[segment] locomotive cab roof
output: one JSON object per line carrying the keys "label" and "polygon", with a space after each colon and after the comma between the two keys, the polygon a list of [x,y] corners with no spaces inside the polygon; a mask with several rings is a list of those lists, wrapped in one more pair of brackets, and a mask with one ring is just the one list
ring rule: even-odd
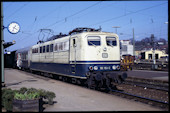
{"label": "locomotive cab roof", "polygon": [[99,31],[97,32],[101,31],[101,28],[97,29],[91,28],[81,27],[77,27],[79,28],[76,28],[69,32],[69,35],[80,33],[85,32],[92,32]]}

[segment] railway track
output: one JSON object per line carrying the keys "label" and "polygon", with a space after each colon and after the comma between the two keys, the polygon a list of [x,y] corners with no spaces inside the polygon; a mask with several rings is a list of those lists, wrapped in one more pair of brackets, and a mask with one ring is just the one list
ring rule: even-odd
{"label": "railway track", "polygon": [[138,101],[149,104],[153,106],[155,106],[161,108],[165,110],[169,110],[169,89],[168,91],[169,84],[168,82],[157,80],[147,79],[131,77],[128,77],[126,81],[122,84],[118,86],[117,85],[117,90],[112,90],[110,93],[114,95],[117,95],[126,98],[132,99],[136,101]]}
{"label": "railway track", "polygon": [[110,93],[110,94],[120,96],[124,98],[133,99],[131,100],[138,101],[144,103],[149,104],[153,106],[155,106],[165,110],[165,111],[169,110],[169,102],[157,100],[158,99],[153,99],[137,95],[133,94],[118,90],[112,90]]}
{"label": "railway track", "polygon": [[142,99],[151,101],[163,104],[168,105],[169,105],[169,102],[157,100],[156,99],[152,99],[145,97],[140,96],[128,93],[122,91],[116,90],[112,90],[112,92],[115,92],[123,94],[130,96],[135,97]]}
{"label": "railway track", "polygon": [[169,82],[160,80],[148,79],[140,78],[132,77],[128,77],[124,83],[124,84],[135,85],[133,86],[138,86],[146,88],[160,90],[165,91],[169,91]]}

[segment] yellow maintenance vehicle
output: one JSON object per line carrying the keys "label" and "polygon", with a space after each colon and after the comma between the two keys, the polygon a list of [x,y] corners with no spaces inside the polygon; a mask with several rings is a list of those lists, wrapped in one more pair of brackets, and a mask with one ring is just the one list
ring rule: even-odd
{"label": "yellow maintenance vehicle", "polygon": [[127,54],[126,55],[122,55],[121,62],[121,70],[128,71],[129,69],[132,70],[132,66],[134,65],[134,59],[135,57],[131,55]]}

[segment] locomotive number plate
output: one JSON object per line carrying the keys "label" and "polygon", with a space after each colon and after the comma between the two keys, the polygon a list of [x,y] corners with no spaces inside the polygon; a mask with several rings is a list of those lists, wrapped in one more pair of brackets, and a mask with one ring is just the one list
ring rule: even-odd
{"label": "locomotive number plate", "polygon": [[102,53],[102,58],[108,58],[108,53]]}

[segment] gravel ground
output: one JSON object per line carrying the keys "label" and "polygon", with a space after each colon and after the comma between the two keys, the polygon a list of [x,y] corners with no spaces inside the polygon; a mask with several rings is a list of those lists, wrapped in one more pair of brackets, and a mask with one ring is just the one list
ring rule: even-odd
{"label": "gravel ground", "polygon": [[168,102],[169,104],[169,92],[152,89],[149,89],[145,87],[144,89],[144,87],[140,87],[133,85],[128,85],[122,84],[116,87],[120,90],[123,90],[124,92],[136,95],[143,97],[144,97],[157,100],[165,102]]}
{"label": "gravel ground", "polygon": [[128,93],[134,94],[137,95],[144,97],[148,97],[149,98],[158,100],[166,102],[169,102],[169,93],[167,92],[158,90],[145,88],[141,87],[131,86],[132,85],[127,85],[121,84],[123,85],[120,85],[119,84],[118,89],[123,90]]}

